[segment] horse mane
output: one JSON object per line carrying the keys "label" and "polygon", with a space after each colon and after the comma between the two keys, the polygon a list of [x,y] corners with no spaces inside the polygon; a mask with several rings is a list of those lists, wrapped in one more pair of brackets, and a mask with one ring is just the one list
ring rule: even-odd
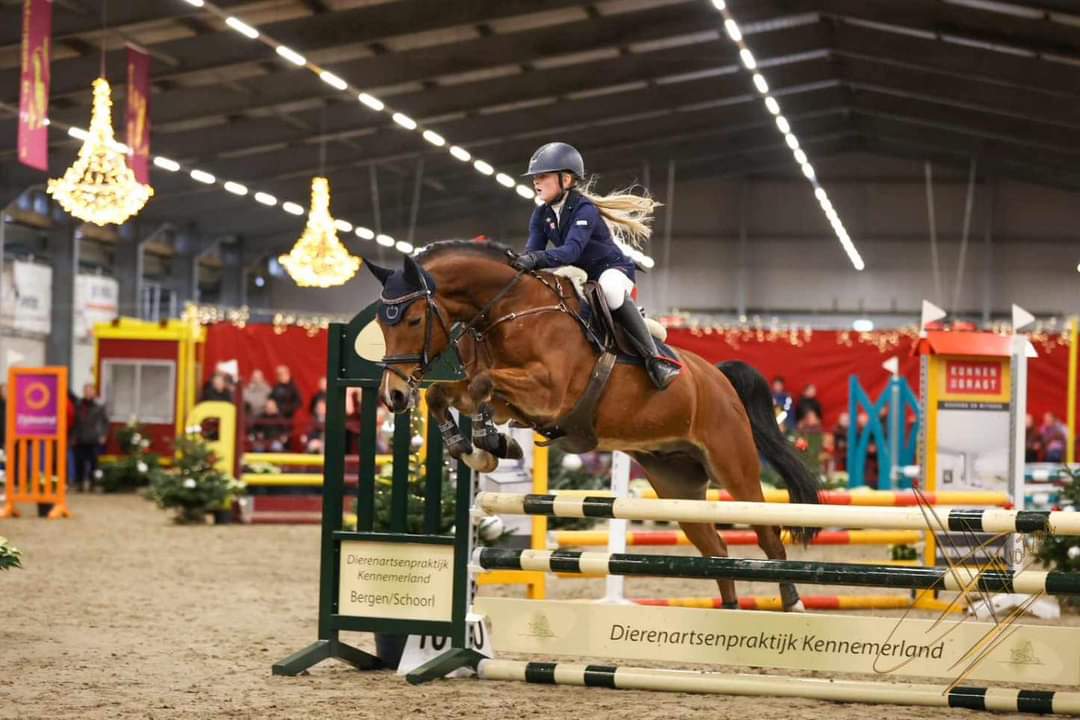
{"label": "horse mane", "polygon": [[430,262],[449,255],[471,255],[483,257],[505,265],[509,263],[510,257],[507,253],[509,247],[496,242],[477,242],[466,240],[444,240],[434,242],[428,245],[415,256],[416,261],[423,267]]}

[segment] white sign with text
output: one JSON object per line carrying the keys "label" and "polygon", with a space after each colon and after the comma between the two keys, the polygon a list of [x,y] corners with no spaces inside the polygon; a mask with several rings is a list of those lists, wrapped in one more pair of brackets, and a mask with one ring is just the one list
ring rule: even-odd
{"label": "white sign with text", "polygon": [[339,613],[347,616],[439,621],[449,622],[452,617],[454,547],[447,545],[361,541],[342,541],[340,554]]}

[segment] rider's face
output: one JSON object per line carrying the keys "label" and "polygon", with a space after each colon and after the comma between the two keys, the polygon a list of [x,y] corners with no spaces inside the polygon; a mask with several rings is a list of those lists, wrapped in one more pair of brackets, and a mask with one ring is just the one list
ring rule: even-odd
{"label": "rider's face", "polygon": [[[535,191],[542,201],[549,204],[558,200],[559,196],[563,193],[559,185],[559,177],[558,173],[542,173],[537,175],[533,176],[533,186]],[[564,180],[563,187],[569,187],[571,181],[569,175],[564,175]]]}

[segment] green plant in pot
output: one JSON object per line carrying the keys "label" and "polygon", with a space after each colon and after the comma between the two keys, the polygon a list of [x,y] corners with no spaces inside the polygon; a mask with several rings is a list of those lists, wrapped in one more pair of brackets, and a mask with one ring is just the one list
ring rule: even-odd
{"label": "green plant in pot", "polygon": [[189,523],[201,524],[205,522],[207,514],[229,508],[237,496],[242,493],[244,485],[215,467],[216,457],[200,435],[192,433],[176,438],[177,457],[176,466],[167,472],[158,472],[153,476],[147,495],[162,508],[175,511],[175,521],[182,524]]}
{"label": "green plant in pot", "polygon": [[16,548],[10,545],[8,541],[5,537],[0,537],[0,571],[10,569],[22,567],[21,560],[21,552]]}
{"label": "green plant in pot", "polygon": [[122,454],[116,461],[103,465],[97,472],[95,479],[105,493],[128,492],[150,485],[152,478],[161,470],[160,459],[156,453],[148,452],[150,441],[141,425],[133,421],[116,432],[116,439]]}
{"label": "green plant in pot", "polygon": [[[1041,538],[1036,555],[1043,566],[1051,570],[1063,572],[1080,572],[1080,537],[1064,535],[1046,535]],[[1059,502],[1063,511],[1080,511],[1080,468],[1065,467],[1064,470],[1068,479],[1062,488]],[[1075,608],[1080,607],[1080,598],[1065,595],[1059,598],[1062,604]]]}

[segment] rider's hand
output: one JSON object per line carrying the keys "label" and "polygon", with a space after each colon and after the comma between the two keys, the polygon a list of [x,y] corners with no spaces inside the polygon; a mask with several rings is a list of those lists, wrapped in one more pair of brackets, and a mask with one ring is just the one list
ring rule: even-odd
{"label": "rider's hand", "polygon": [[511,261],[511,265],[516,269],[523,271],[531,271],[537,268],[542,258],[543,254],[538,252],[530,252],[519,255]]}

